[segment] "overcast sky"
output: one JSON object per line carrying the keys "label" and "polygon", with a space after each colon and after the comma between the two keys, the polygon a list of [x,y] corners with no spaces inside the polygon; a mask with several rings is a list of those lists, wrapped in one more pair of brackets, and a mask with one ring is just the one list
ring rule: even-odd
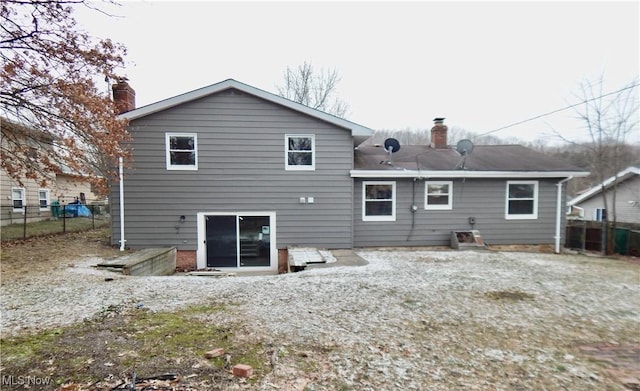
{"label": "overcast sky", "polygon": [[[342,78],[338,88],[339,97],[350,105],[348,119],[373,129],[430,129],[434,117],[446,117],[445,124],[477,133],[484,133],[579,102],[580,84],[585,80],[596,80],[604,76],[606,92],[619,89],[637,80],[640,64],[640,2],[451,2],[227,2],[205,1],[194,2],[122,1],[120,7],[105,9],[122,17],[107,17],[95,12],[80,12],[78,18],[92,34],[122,43],[128,48],[126,75],[135,91],[138,107],[231,78],[275,94],[287,67],[296,67],[307,60],[316,68],[335,68]],[[553,129],[574,140],[587,137],[572,109],[562,112],[493,133],[500,138],[514,137],[526,141],[549,137]],[[631,142],[640,142],[640,135],[634,135]]]}

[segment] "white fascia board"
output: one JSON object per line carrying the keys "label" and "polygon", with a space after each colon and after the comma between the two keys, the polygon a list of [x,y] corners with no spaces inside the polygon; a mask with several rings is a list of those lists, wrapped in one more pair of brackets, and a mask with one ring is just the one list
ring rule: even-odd
{"label": "white fascia board", "polygon": [[568,206],[572,206],[590,198],[598,193],[600,193],[604,185],[605,191],[617,178],[621,182],[625,180],[632,175],[640,175],[640,168],[632,166],[620,172],[616,175],[609,178],[603,182],[591,188],[591,189],[567,202]]}
{"label": "white fascia board", "polygon": [[237,81],[233,79],[227,79],[227,80],[205,87],[138,108],[122,114],[117,118],[132,120],[146,116],[166,109],[222,91],[230,88],[234,88],[247,93],[286,107],[333,124],[350,130],[353,136],[372,136],[373,130],[355,123],[309,107],[268,92]]}
{"label": "white fascia board", "polygon": [[393,170],[351,170],[350,175],[354,178],[416,178],[420,179],[441,178],[555,178],[584,177],[589,175],[589,172],[583,172],[561,171],[556,172],[552,171],[463,171],[459,170],[443,171],[437,171]]}

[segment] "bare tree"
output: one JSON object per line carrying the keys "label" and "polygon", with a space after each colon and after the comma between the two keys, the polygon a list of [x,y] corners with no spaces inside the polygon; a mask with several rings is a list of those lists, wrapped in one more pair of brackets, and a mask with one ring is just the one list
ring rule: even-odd
{"label": "bare tree", "polygon": [[[558,135],[564,140],[577,146],[582,146],[588,156],[588,168],[595,176],[597,183],[603,183],[612,171],[615,174],[621,171],[624,160],[624,153],[627,149],[627,138],[633,133],[638,131],[638,96],[637,91],[638,83],[637,79],[631,82],[624,87],[612,93],[605,93],[603,89],[604,79],[602,76],[594,82],[585,79],[581,84],[580,91],[576,96],[582,99],[584,103],[575,107],[578,119],[582,120],[591,142],[579,145]],[[608,231],[607,226],[615,232],[616,222],[616,209],[617,179],[610,188],[611,200],[610,206],[604,186],[601,191],[604,209],[607,217],[603,224],[603,234]],[[610,253],[613,249],[611,236],[608,240],[602,240],[608,245],[602,250]]]}
{"label": "bare tree", "polygon": [[336,69],[329,70],[321,69],[319,73],[315,71],[311,63],[304,62],[295,69],[287,67],[283,77],[283,85],[277,87],[279,95],[312,108],[323,111],[342,118],[346,117],[349,108],[348,104],[336,97],[337,86],[341,79]]}

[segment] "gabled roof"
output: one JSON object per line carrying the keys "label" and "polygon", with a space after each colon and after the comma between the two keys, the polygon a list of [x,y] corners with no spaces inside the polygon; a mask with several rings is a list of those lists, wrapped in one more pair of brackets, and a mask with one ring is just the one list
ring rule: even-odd
{"label": "gabled roof", "polygon": [[600,194],[603,188],[608,189],[612,187],[617,178],[619,183],[623,182],[627,180],[636,176],[640,175],[640,166],[631,166],[604,181],[603,182],[592,187],[578,196],[570,200],[567,204],[571,206],[578,204],[584,201]]}
{"label": "gabled roof", "polygon": [[350,130],[353,137],[361,141],[367,138],[373,134],[373,130],[363,126],[327,113],[317,110],[282,97],[232,79],[228,79],[221,82],[214,84],[179,95],[126,112],[120,115],[119,118],[134,120],[191,101],[232,88],[277,104],[322,120],[340,127]]}
{"label": "gabled roof", "polygon": [[5,136],[9,136],[14,139],[23,138],[30,139],[46,145],[52,145],[54,138],[52,134],[39,130],[33,128],[28,125],[17,122],[4,117],[0,115],[0,123],[2,130],[2,134]]}
{"label": "gabled roof", "polygon": [[547,177],[551,178],[587,176],[589,173],[560,159],[552,157],[519,145],[478,145],[474,147],[473,152],[464,158],[455,149],[445,148],[439,149],[424,145],[406,145],[401,147],[399,151],[389,156],[384,148],[375,146],[359,146],[355,152],[354,170],[350,173],[354,177],[429,177],[434,178],[477,177],[481,178],[498,177],[537,178]]}

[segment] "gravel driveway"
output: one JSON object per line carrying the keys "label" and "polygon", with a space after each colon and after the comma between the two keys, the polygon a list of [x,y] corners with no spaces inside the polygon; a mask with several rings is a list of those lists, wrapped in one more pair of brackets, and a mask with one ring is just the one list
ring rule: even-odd
{"label": "gravel driveway", "polygon": [[[252,336],[279,352],[273,371],[250,388],[269,390],[399,390],[445,390],[626,389],[611,377],[607,365],[583,354],[579,347],[591,344],[636,345],[640,342],[640,267],[628,262],[582,256],[480,251],[419,251],[377,250],[357,252],[370,263],[359,267],[335,267],[274,276],[234,277],[127,277],[91,268],[99,260],[87,259],[51,274],[29,276],[17,283],[2,281],[0,309],[3,336],[75,323],[93,315],[111,305],[136,305],[155,310],[165,310],[212,300],[238,303],[238,313],[247,319]],[[295,361],[301,355],[312,357],[316,365],[301,368]]]}

